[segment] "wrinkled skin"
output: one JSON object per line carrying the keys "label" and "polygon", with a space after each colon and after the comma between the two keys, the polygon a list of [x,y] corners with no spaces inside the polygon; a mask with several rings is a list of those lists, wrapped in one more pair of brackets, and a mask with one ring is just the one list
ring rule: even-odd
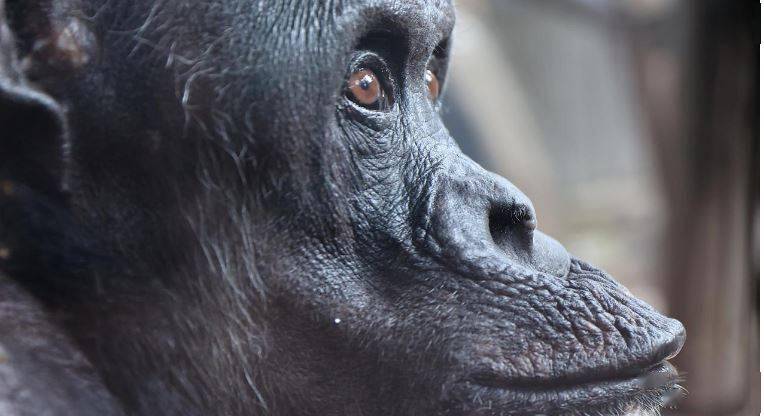
{"label": "wrinkled skin", "polygon": [[[449,1],[416,0],[276,1],[211,0],[202,2],[85,0],[81,3],[53,1],[53,8],[6,4],[9,29],[18,40],[13,53],[28,63],[4,61],[2,105],[15,136],[4,138],[2,162],[5,255],[0,268],[34,300],[79,353],[78,371],[103,383],[103,395],[79,401],[37,399],[62,414],[203,415],[475,415],[620,413],[637,405],[652,407],[675,388],[676,372],[660,364],[678,352],[685,337],[681,324],[656,312],[599,270],[569,255],[560,244],[537,230],[534,209],[528,198],[507,180],[484,170],[462,153],[439,119],[439,103],[430,101],[424,79],[427,67],[445,82],[454,11]],[[358,65],[372,66],[392,100],[389,110],[375,111],[356,104],[346,92],[346,79]],[[72,381],[72,397],[82,397],[82,388]]]}

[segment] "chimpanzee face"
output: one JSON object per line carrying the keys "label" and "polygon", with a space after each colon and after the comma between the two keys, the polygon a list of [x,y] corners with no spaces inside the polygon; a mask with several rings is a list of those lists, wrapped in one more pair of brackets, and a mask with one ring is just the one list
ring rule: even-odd
{"label": "chimpanzee face", "polygon": [[[114,392],[134,411],[155,415],[178,407],[191,414],[419,415],[428,414],[600,414],[655,406],[675,388],[676,372],[664,361],[679,352],[685,336],[681,324],[654,311],[603,272],[571,256],[558,242],[540,232],[531,200],[507,180],[485,170],[462,153],[440,120],[441,93],[446,84],[455,11],[449,0],[244,1],[240,0],[121,2],[89,0],[77,24],[91,33],[92,57],[65,82],[53,82],[56,97],[69,106],[71,153],[68,162],[72,213],[97,236],[99,250],[123,268],[95,270],[101,289],[95,294],[99,334],[88,323],[78,336]],[[104,329],[104,322],[133,329]]]}

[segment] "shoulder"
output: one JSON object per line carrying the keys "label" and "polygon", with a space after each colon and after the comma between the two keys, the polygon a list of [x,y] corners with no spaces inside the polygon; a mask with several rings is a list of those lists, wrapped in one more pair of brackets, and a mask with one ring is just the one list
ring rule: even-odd
{"label": "shoulder", "polygon": [[123,414],[117,402],[108,391],[93,367],[61,328],[52,321],[41,304],[15,282],[0,275],[0,414],[10,416],[43,415],[59,415],[106,416]]}

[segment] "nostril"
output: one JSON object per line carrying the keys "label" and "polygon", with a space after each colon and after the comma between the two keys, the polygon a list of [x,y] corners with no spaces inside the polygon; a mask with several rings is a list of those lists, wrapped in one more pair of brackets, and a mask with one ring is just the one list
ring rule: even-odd
{"label": "nostril", "polygon": [[535,216],[529,213],[525,213],[524,216],[519,219],[519,220],[526,231],[532,234],[535,230],[537,226],[537,222]]}
{"label": "nostril", "polygon": [[536,219],[534,214],[530,207],[526,205],[494,205],[490,208],[488,222],[489,230],[493,240],[499,247],[506,248],[516,242],[523,241],[526,243],[532,243],[533,233],[536,228]]}

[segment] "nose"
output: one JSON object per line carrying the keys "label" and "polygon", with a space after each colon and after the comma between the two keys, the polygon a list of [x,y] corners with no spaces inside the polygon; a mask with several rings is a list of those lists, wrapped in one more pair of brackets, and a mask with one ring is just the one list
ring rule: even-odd
{"label": "nose", "polygon": [[567,275],[570,263],[570,257],[566,249],[557,241],[537,230],[537,217],[530,199],[505,178],[487,171],[469,159],[460,157],[437,178],[431,211],[424,216],[429,217],[429,233],[433,238],[441,256],[448,257],[452,260],[467,261],[491,257],[540,272],[560,277]]}

